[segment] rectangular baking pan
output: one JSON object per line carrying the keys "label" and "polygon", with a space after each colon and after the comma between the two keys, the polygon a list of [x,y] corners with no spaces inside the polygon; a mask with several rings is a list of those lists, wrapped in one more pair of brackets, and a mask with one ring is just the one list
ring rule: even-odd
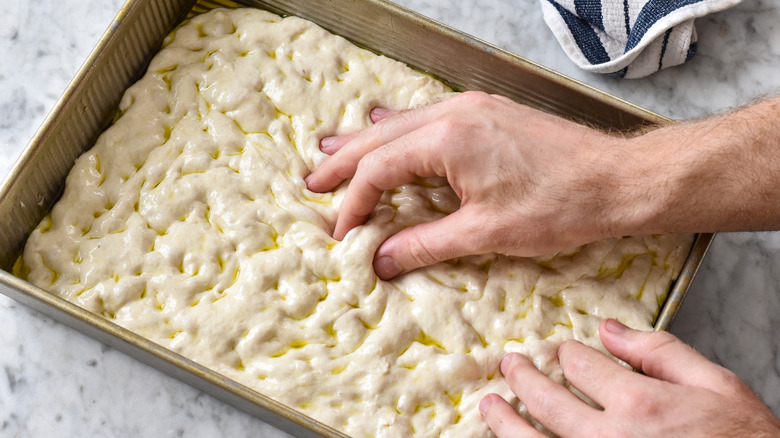
{"label": "rectangular baking pan", "polygon": [[[166,35],[185,17],[220,6],[254,6],[285,15],[297,15],[315,22],[363,47],[399,60],[442,79],[457,90],[478,90],[505,95],[527,105],[593,126],[614,130],[630,130],[645,124],[666,124],[669,120],[561,75],[393,4],[380,0],[165,0],[128,0],[122,8],[32,139],[0,187],[0,292],[14,299],[288,432],[298,436],[341,437],[345,435],[85,310],[9,274],[29,234],[50,209],[60,194],[67,174],[77,157],[91,146],[110,121],[125,89],[141,76]],[[681,273],[656,320],[655,328],[662,331],[669,328],[714,236],[703,234],[697,236]]]}

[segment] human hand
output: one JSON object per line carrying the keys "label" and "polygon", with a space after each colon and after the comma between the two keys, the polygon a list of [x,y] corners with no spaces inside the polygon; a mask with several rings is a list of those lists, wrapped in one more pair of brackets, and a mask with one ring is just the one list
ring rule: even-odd
{"label": "human hand", "polygon": [[518,256],[538,256],[616,235],[615,222],[609,220],[605,193],[610,193],[610,167],[616,148],[612,147],[617,139],[600,132],[535,110],[499,96],[470,91],[430,106],[402,112],[375,109],[370,115],[375,125],[360,132],[321,140],[321,150],[333,155],[305,179],[309,189],[316,192],[330,191],[348,178],[352,179],[341,207],[333,238],[342,239],[348,231],[364,222],[385,191],[413,181],[417,177],[445,176],[461,201],[459,210],[439,220],[410,227],[387,239],[375,253],[374,266],[379,277],[386,279],[417,268],[460,256],[493,252]]}
{"label": "human hand", "polygon": [[[547,428],[562,437],[578,436],[657,437],[685,436],[690,437],[780,436],[780,421],[756,395],[732,372],[709,361],[693,349],[666,332],[645,332],[629,329],[614,320],[604,320],[600,326],[600,336],[605,347],[613,354],[645,374],[633,373],[605,355],[576,341],[566,341],[558,350],[559,362],[565,376],[572,385],[603,407],[601,411],[588,405],[567,389],[553,381],[536,369],[528,359],[517,353],[508,354],[502,361],[500,368],[510,387],[525,405],[530,415]],[[483,398],[479,408],[489,427],[499,438],[516,437],[541,437],[545,436],[524,419],[500,396],[491,394]]]}

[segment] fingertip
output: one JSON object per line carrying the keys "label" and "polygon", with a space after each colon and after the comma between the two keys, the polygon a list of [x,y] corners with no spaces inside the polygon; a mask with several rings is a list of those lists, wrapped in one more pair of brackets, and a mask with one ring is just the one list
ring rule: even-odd
{"label": "fingertip", "polygon": [[317,189],[317,179],[314,172],[312,172],[304,178],[304,182],[306,186],[307,189],[313,192],[318,193],[320,192]]}
{"label": "fingertip", "polygon": [[375,123],[385,118],[389,117],[393,112],[389,110],[381,107],[376,107],[371,110],[369,114],[370,119]]}
{"label": "fingertip", "polygon": [[493,404],[495,397],[500,397],[496,394],[491,393],[482,398],[479,404],[479,412],[483,418],[487,418],[491,407]]}
{"label": "fingertip", "polygon": [[561,356],[563,355],[563,350],[568,347],[565,346],[572,344],[570,343],[578,343],[580,342],[573,339],[569,339],[564,341],[559,344],[556,353],[556,355],[560,361]]}
{"label": "fingertip", "polygon": [[352,209],[346,208],[343,203],[338,217],[333,234],[333,238],[340,241],[346,238],[347,235],[350,231],[359,226],[365,224],[370,215],[366,214],[353,214],[350,210]]}
{"label": "fingertip", "polygon": [[609,318],[601,320],[599,327],[599,336],[606,349],[612,352],[622,350],[629,337],[625,336],[634,331],[628,327],[615,319]]}
{"label": "fingertip", "polygon": [[409,271],[403,264],[399,262],[399,258],[396,250],[398,246],[398,234],[391,236],[380,245],[374,256],[374,268],[377,275],[384,280],[389,280],[402,274]]}
{"label": "fingertip", "polygon": [[[464,227],[457,211],[456,212],[448,216],[431,222],[425,222],[406,228],[389,238],[380,246],[375,255],[374,260],[378,261],[383,256],[391,256],[396,267],[401,269],[395,275],[408,272],[458,257],[480,253],[471,243],[473,238],[470,234],[470,229]],[[387,260],[387,268],[395,268]]]}
{"label": "fingertip", "polygon": [[616,320],[611,318],[608,318],[603,321],[601,325],[605,332],[617,335],[623,334],[629,330],[629,327]]}
{"label": "fingertip", "polygon": [[527,360],[524,356],[519,353],[513,352],[504,356],[501,361],[499,367],[502,375],[506,377],[510,371],[513,366],[520,360]]}
{"label": "fingertip", "polygon": [[397,263],[393,257],[386,255],[377,257],[374,262],[374,269],[378,277],[384,280],[389,280],[403,273],[404,271],[402,267]]}
{"label": "fingertip", "polygon": [[322,176],[319,169],[314,171],[308,175],[303,179],[307,189],[312,192],[317,193],[322,193],[327,192],[330,188],[325,185],[322,180]]}
{"label": "fingertip", "polygon": [[329,155],[333,155],[343,148],[360,134],[360,131],[348,134],[334,135],[320,138],[319,147],[321,151]]}
{"label": "fingertip", "polygon": [[337,137],[332,136],[330,137],[325,137],[320,140],[320,150],[325,153],[331,155],[337,150],[334,150],[336,146],[337,142]]}
{"label": "fingertip", "polygon": [[343,241],[344,237],[345,237],[348,230],[345,230],[343,226],[340,221],[337,221],[337,223],[332,236],[335,240],[339,241]]}
{"label": "fingertip", "polygon": [[722,368],[711,362],[693,348],[680,340],[671,333],[663,331],[648,331],[632,329],[624,326],[616,321],[604,320],[600,326],[600,334],[603,344],[610,353],[649,377],[680,384],[706,387],[717,391],[719,377]]}
{"label": "fingertip", "polygon": [[493,433],[499,438],[523,436],[528,437],[542,437],[544,436],[527,421],[521,417],[514,407],[498,394],[491,393],[485,396],[480,402],[478,407],[481,415],[484,420]]}

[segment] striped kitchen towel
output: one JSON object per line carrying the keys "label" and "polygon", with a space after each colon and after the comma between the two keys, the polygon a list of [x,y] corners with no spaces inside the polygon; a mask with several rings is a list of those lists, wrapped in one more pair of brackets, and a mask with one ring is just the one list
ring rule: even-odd
{"label": "striped kitchen towel", "polygon": [[691,59],[696,52],[697,38],[693,22],[695,18],[726,9],[737,4],[743,0],[540,0],[545,21],[553,32],[566,53],[580,68],[590,72],[608,74],[628,78],[639,78],[665,68],[681,64]]}

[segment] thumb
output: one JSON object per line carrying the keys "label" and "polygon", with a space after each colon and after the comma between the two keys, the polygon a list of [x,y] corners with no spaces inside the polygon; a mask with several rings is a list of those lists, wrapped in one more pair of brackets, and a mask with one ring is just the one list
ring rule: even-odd
{"label": "thumb", "polygon": [[732,386],[734,376],[732,372],[712,362],[670,333],[663,331],[643,331],[631,329],[611,318],[601,322],[599,331],[602,342],[609,352],[638,370],[651,377],[677,384],[702,387],[722,393]]}
{"label": "thumb", "polygon": [[419,224],[405,229],[387,239],[377,250],[374,257],[374,269],[380,278],[387,280],[418,268],[431,265],[446,260],[462,256],[481,253],[485,240],[477,237],[478,230],[473,220],[468,219],[465,210],[461,209],[436,221]]}

